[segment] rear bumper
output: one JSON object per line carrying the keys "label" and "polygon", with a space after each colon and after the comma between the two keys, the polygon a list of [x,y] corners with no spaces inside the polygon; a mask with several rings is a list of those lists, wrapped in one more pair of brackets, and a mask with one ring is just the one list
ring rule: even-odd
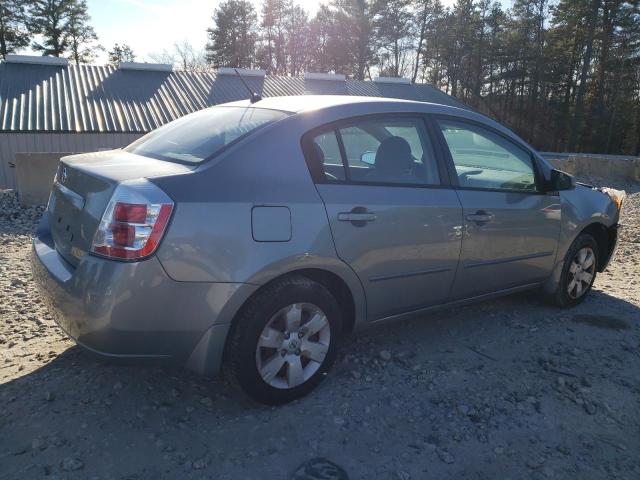
{"label": "rear bumper", "polygon": [[75,268],[65,261],[54,248],[51,237],[40,230],[33,240],[32,270],[43,300],[60,327],[80,345],[101,356],[118,358],[166,360],[172,363],[185,364],[202,373],[215,373],[219,367],[230,323],[237,310],[256,287],[248,284],[224,283],[177,282],[168,277],[156,257],[137,263],[124,263],[86,255]]}

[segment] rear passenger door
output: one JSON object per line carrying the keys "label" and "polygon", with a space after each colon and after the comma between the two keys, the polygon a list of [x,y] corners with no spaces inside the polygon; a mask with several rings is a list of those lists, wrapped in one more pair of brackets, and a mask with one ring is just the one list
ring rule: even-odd
{"label": "rear passenger door", "polygon": [[458,271],[450,300],[460,299],[539,282],[549,276],[553,267],[560,228],[560,201],[557,193],[544,193],[533,153],[490,127],[454,117],[439,117],[436,122],[441,140],[446,146],[443,150],[449,161],[451,175],[462,204],[465,231]]}
{"label": "rear passenger door", "polygon": [[461,245],[461,206],[454,190],[448,185],[443,164],[438,164],[422,116],[404,116],[384,117],[376,116],[356,119],[321,128],[305,135],[303,142],[307,159],[319,192],[325,204],[338,256],[354,269],[365,287],[369,320],[375,320],[415,310],[443,302],[448,296],[454,277]]}

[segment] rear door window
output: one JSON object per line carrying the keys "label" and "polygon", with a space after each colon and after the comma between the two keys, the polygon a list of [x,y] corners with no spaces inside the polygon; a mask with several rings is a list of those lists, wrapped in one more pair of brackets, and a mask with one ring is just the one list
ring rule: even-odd
{"label": "rear door window", "polygon": [[339,146],[335,132],[333,130],[317,135],[313,140],[312,147],[317,158],[317,161],[321,163],[325,177],[329,180],[344,180],[346,178]]}
{"label": "rear door window", "polygon": [[[310,140],[316,163],[322,165],[322,172],[325,181],[348,181],[352,183],[400,185],[440,185],[440,179],[436,159],[421,117],[403,119],[391,118],[377,118],[357,120],[341,125],[334,129],[316,135]],[[339,150],[342,141],[343,153]]]}

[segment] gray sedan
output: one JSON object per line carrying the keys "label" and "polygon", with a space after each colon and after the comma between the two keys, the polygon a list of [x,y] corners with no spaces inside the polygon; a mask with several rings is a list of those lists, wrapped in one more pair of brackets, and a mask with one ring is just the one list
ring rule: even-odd
{"label": "gray sedan", "polygon": [[45,214],[33,240],[33,269],[42,293],[61,328],[80,345],[103,357],[165,360],[204,373],[217,373],[222,365],[248,394],[262,403],[282,404],[308,393],[327,375],[345,334],[372,324],[424,315],[431,310],[535,288],[562,308],[577,305],[589,293],[597,272],[603,271],[614,251],[621,199],[575,181],[572,177],[551,167],[539,154],[505,127],[473,111],[440,105],[396,100],[337,96],[275,97],[220,105],[184,117],[146,135],[122,150],[70,156],[61,161]]}

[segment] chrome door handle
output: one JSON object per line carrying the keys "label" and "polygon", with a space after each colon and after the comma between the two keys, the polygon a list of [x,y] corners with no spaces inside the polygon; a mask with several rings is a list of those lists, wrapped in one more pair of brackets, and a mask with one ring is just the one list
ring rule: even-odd
{"label": "chrome door handle", "polygon": [[377,214],[369,212],[367,213],[341,212],[343,213],[338,213],[338,221],[361,222],[369,222],[377,220]]}
{"label": "chrome door handle", "polygon": [[469,214],[465,217],[468,221],[477,223],[478,225],[482,225],[493,220],[494,216],[493,214],[483,211],[479,211],[474,214]]}

